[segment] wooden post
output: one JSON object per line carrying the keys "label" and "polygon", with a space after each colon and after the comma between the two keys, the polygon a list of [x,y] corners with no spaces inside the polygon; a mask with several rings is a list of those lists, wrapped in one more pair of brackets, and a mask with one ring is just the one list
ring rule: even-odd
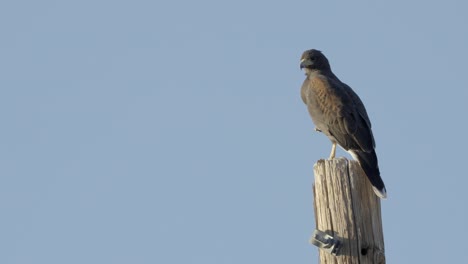
{"label": "wooden post", "polygon": [[314,165],[315,183],[313,188],[314,192],[314,206],[317,229],[325,232],[339,240],[342,244],[337,257],[323,250],[319,250],[321,264],[335,263],[340,264],[385,264],[384,244],[381,214],[380,199],[375,195],[369,182],[357,161],[348,161],[345,157],[331,160],[320,160]]}

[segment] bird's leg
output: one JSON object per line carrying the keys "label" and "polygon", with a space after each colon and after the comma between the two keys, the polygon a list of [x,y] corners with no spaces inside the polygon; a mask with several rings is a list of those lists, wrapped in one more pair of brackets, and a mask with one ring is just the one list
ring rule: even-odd
{"label": "bird's leg", "polygon": [[332,148],[331,153],[329,159],[333,159],[335,158],[336,148],[336,142],[333,142],[332,144]]}

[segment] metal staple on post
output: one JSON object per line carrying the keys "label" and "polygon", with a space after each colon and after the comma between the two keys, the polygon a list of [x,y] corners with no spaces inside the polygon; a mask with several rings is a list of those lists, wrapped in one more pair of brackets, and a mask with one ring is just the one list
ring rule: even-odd
{"label": "metal staple on post", "polygon": [[324,250],[333,255],[337,256],[341,247],[341,242],[330,235],[322,231],[315,229],[314,233],[310,239],[310,243]]}

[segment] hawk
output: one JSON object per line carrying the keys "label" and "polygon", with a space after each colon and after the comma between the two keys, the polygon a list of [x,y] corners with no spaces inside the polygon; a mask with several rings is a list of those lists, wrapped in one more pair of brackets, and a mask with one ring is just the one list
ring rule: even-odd
{"label": "hawk", "polygon": [[335,158],[336,143],[349,153],[357,160],[370,181],[377,196],[384,198],[387,196],[385,186],[381,177],[378,165],[378,161],[375,150],[375,143],[371,127],[371,123],[363,103],[356,93],[346,84],[340,81],[336,75],[332,72],[328,59],[318,50],[312,49],[304,52],[301,57],[300,68],[305,70],[306,78],[303,83],[301,90],[301,95],[302,99],[307,106],[309,113],[316,127],[315,130],[323,133],[332,141],[332,149],[329,159]]}

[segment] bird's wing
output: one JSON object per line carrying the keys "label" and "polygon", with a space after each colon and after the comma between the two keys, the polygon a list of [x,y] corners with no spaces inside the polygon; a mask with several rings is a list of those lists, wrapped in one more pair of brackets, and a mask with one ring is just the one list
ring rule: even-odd
{"label": "bird's wing", "polygon": [[331,78],[328,85],[333,86],[331,90],[337,102],[335,103],[338,111],[330,112],[328,119],[328,128],[329,132],[336,140],[338,144],[347,150],[358,150],[366,152],[373,151],[375,143],[371,129],[371,124],[364,106],[362,102],[355,92],[348,86],[337,79]]}
{"label": "bird's wing", "polygon": [[370,134],[370,136],[372,140],[372,148],[375,148],[375,141],[372,132],[371,128],[372,128],[371,122],[369,118],[366,110],[364,106],[364,105],[359,97],[347,84],[343,83],[342,84],[345,90],[347,90],[350,97],[354,103],[355,106],[357,111],[362,119],[365,123]]}

